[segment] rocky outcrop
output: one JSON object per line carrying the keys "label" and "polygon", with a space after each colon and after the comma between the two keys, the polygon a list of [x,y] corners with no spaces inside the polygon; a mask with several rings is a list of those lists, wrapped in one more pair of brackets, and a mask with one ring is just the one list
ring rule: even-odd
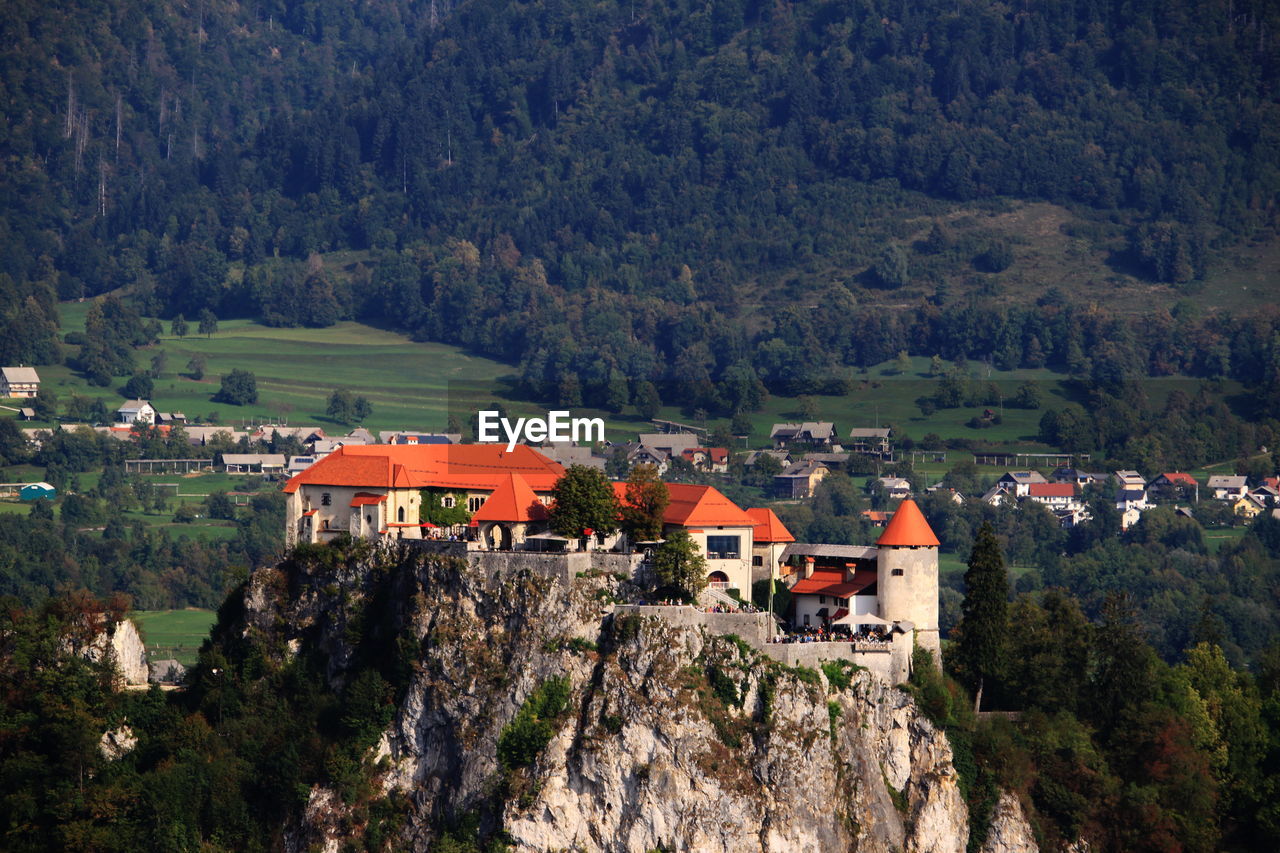
{"label": "rocky outcrop", "polygon": [[[892,850],[958,853],[966,848],[969,828],[946,737],[921,715],[908,695],[865,672],[854,672],[843,690],[832,686],[820,671],[784,667],[743,643],[651,617],[611,617],[606,603],[621,591],[613,577],[578,577],[566,584],[552,577],[488,571],[433,556],[408,552],[323,565],[289,566],[254,574],[246,591],[244,631],[263,634],[282,655],[320,650],[335,688],[345,683],[356,654],[350,638],[372,624],[418,650],[393,721],[370,757],[379,766],[377,784],[407,804],[408,814],[397,848],[427,851],[443,827],[471,814],[483,834],[501,830],[518,850],[648,851],[656,848],[705,851]],[[504,767],[498,760],[498,739],[537,687],[552,678],[565,678],[571,688],[568,709],[553,720],[549,741],[528,766]],[[288,838],[289,849],[332,849],[358,822],[358,815],[329,791],[317,787]]]}
{"label": "rocky outcrop", "polygon": [[115,729],[104,732],[99,743],[99,751],[107,761],[117,760],[130,752],[137,746],[138,740],[131,727],[126,724],[120,726]]}
{"label": "rocky outcrop", "polygon": [[120,685],[146,685],[149,672],[144,645],[136,626],[131,620],[126,619],[94,630],[98,632],[87,645],[81,647],[81,653],[87,660],[100,661],[110,658],[118,672]]}
{"label": "rocky outcrop", "polygon": [[1032,828],[1026,818],[1019,800],[1008,792],[1002,792],[993,811],[987,835],[981,847],[981,853],[1038,853],[1038,848]]}

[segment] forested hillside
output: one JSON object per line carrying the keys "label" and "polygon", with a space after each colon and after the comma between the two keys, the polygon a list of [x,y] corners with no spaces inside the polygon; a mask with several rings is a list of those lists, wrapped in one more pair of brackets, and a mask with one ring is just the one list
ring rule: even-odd
{"label": "forested hillside", "polygon": [[[252,315],[270,324],[323,326],[353,316],[520,362],[529,392],[570,404],[657,382],[667,400],[726,413],[749,406],[758,381],[785,394],[837,388],[841,367],[879,362],[903,350],[1082,370],[1100,347],[1129,374],[1175,372],[1266,382],[1277,322],[1162,315],[1139,324],[1053,299],[1034,307],[999,295],[998,277],[1015,256],[1005,241],[955,233],[942,217],[917,241],[919,221],[980,199],[1041,199],[1072,206],[1126,237],[1115,263],[1190,291],[1216,255],[1245,240],[1274,235],[1280,154],[1275,5],[1262,2],[1028,3],[1016,8],[988,2],[596,3],[573,1],[352,4],[329,0],[306,3],[16,3],[2,22],[6,171],[0,244],[7,259],[5,360],[49,360],[53,300],[125,288],[146,313]],[[338,276],[314,255],[352,248],[366,260]],[[911,311],[862,307],[901,292]],[[976,281],[961,300],[946,291],[956,274]]]}

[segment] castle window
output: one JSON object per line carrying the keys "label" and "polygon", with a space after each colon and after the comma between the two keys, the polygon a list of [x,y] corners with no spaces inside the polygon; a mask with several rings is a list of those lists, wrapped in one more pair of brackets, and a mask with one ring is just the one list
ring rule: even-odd
{"label": "castle window", "polygon": [[763,565],[763,557],[759,555],[753,555],[752,560],[752,566],[759,567]]}
{"label": "castle window", "polygon": [[322,493],[321,498],[321,506],[330,506],[332,499],[330,493]]}
{"label": "castle window", "polygon": [[904,576],[904,570],[900,568],[892,569],[892,576]]}
{"label": "castle window", "polygon": [[740,536],[707,536],[707,551],[711,554],[718,554],[722,558],[737,558],[740,552]]}
{"label": "castle window", "polygon": [[397,512],[398,522],[403,523],[405,520],[405,511],[404,507],[400,507]]}
{"label": "castle window", "polygon": [[370,515],[366,515],[366,523],[370,525],[372,525],[372,516]]}
{"label": "castle window", "polygon": [[442,503],[445,508],[453,508],[456,502],[454,497],[452,495],[448,495],[443,498]]}
{"label": "castle window", "polygon": [[822,604],[826,604],[826,596],[824,595],[819,595],[819,603]]}
{"label": "castle window", "polygon": [[469,511],[473,513],[479,510],[485,499],[481,497],[470,497],[468,503]]}

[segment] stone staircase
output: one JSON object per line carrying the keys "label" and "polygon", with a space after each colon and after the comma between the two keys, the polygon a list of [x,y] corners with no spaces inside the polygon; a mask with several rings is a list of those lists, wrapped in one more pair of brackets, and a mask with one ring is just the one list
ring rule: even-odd
{"label": "stone staircase", "polygon": [[735,608],[739,606],[739,601],[728,595],[725,591],[708,585],[699,596],[699,604],[705,606],[724,605]]}

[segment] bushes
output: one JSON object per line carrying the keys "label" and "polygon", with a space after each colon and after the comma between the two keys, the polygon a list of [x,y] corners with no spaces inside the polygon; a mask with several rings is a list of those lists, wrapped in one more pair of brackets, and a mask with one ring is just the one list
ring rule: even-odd
{"label": "bushes", "polygon": [[510,723],[504,727],[498,739],[497,752],[500,765],[509,770],[532,765],[554,735],[555,729],[552,724],[567,708],[571,687],[567,677],[557,676],[544,681],[528,697]]}

